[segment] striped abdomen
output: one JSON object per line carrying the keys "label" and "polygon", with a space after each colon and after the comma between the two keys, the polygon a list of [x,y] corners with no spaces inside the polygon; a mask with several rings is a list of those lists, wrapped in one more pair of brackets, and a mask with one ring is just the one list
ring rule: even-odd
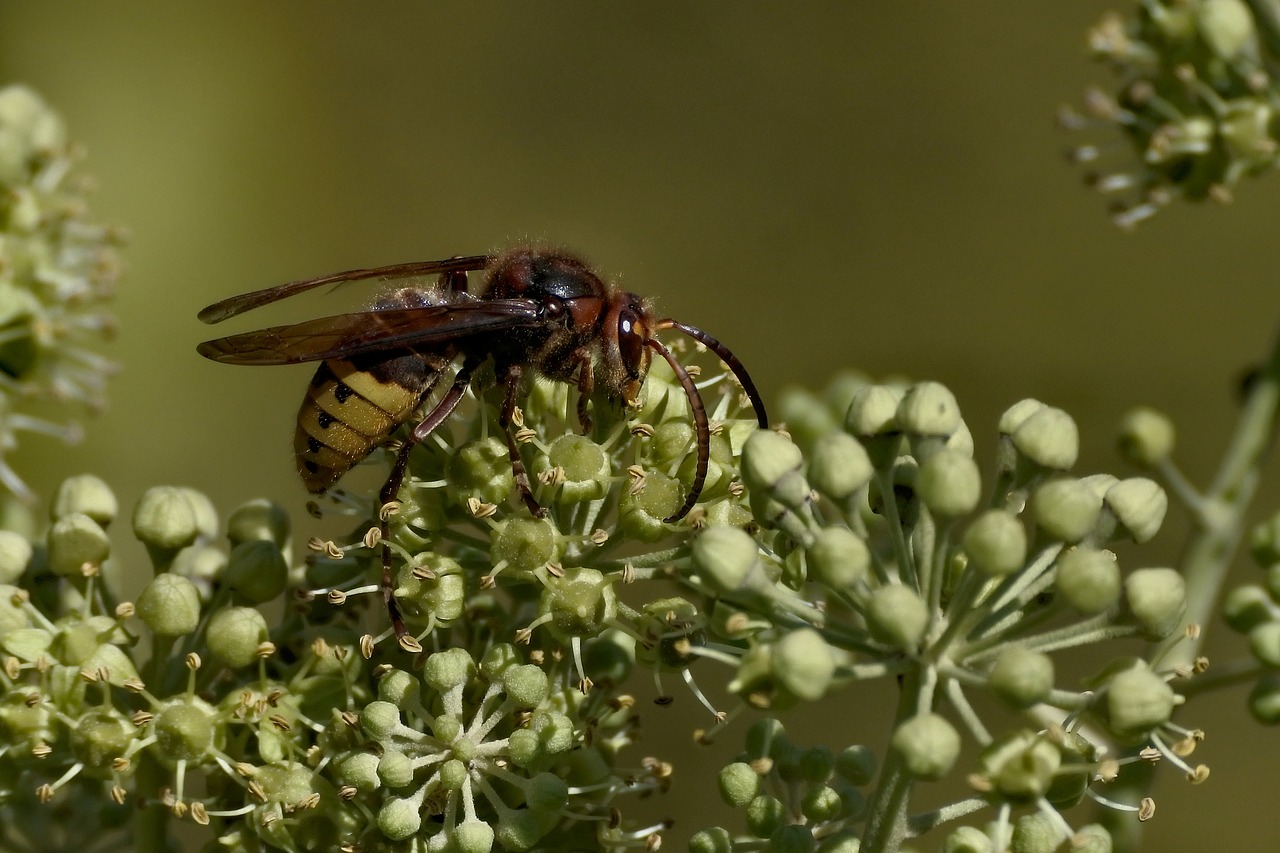
{"label": "striped abdomen", "polygon": [[314,376],[298,414],[295,447],[297,466],[305,486],[311,493],[320,493],[329,489],[349,470],[389,437],[396,427],[408,419],[423,397],[432,388],[448,359],[408,355],[389,359],[333,360],[323,362]]}

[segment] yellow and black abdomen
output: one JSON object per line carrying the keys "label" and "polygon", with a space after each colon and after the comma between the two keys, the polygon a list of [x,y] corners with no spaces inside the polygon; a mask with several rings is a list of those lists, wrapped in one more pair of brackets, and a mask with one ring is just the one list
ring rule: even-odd
{"label": "yellow and black abdomen", "polygon": [[338,359],[323,362],[313,378],[298,414],[295,442],[296,463],[305,486],[312,494],[327,491],[349,470],[389,437],[396,428],[407,420],[438,378],[448,360],[415,355],[408,355],[389,359],[366,359],[363,365],[354,360]]}

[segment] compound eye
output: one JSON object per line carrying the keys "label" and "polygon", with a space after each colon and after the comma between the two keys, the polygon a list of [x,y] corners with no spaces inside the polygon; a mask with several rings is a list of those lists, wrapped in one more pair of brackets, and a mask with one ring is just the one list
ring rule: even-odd
{"label": "compound eye", "polygon": [[642,327],[639,315],[630,309],[624,309],[619,313],[618,328],[618,344],[623,365],[629,376],[633,378],[638,378],[644,368],[646,332]]}

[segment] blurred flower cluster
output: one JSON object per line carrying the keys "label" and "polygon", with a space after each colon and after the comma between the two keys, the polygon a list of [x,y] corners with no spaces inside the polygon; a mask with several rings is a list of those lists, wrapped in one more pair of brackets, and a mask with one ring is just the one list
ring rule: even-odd
{"label": "blurred flower cluster", "polygon": [[1234,186],[1244,177],[1271,169],[1276,163],[1280,98],[1280,6],[1272,0],[1141,0],[1131,14],[1109,13],[1090,31],[1088,42],[1093,55],[1114,71],[1118,81],[1110,92],[1095,88],[1086,94],[1082,111],[1064,107],[1060,115],[1062,125],[1073,130],[1117,129],[1125,142],[1092,141],[1074,148],[1072,158],[1088,166],[1087,182],[1114,200],[1113,219],[1119,226],[1132,227],[1175,199],[1230,201]]}
{"label": "blurred flower cluster", "polygon": [[29,502],[34,497],[7,462],[21,431],[37,431],[75,442],[80,429],[65,422],[67,406],[96,410],[105,404],[105,380],[115,367],[86,345],[111,333],[115,324],[102,306],[112,295],[118,269],[115,247],[121,236],[118,230],[90,222],[85,198],[90,186],[72,171],[82,152],[68,142],[62,120],[33,92],[22,85],[0,88],[0,485]]}

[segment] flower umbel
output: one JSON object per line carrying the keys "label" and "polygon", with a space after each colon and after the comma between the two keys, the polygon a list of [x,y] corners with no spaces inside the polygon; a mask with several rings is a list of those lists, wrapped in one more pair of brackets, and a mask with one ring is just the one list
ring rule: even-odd
{"label": "flower umbel", "polygon": [[[1107,127],[1117,130],[1125,142],[1081,144],[1072,151],[1073,159],[1089,166],[1088,183],[1114,200],[1113,221],[1123,227],[1132,227],[1175,199],[1229,201],[1239,180],[1274,167],[1278,151],[1276,114],[1280,99],[1276,73],[1280,56],[1280,21],[1271,5],[1240,0],[1144,0],[1131,14],[1109,13],[1090,31],[1088,42],[1092,53],[1115,72],[1118,81],[1113,94],[1096,88],[1086,94],[1083,113],[1064,107],[1060,122],[1070,130],[1089,130]],[[1118,154],[1124,144],[1137,159]]]}

